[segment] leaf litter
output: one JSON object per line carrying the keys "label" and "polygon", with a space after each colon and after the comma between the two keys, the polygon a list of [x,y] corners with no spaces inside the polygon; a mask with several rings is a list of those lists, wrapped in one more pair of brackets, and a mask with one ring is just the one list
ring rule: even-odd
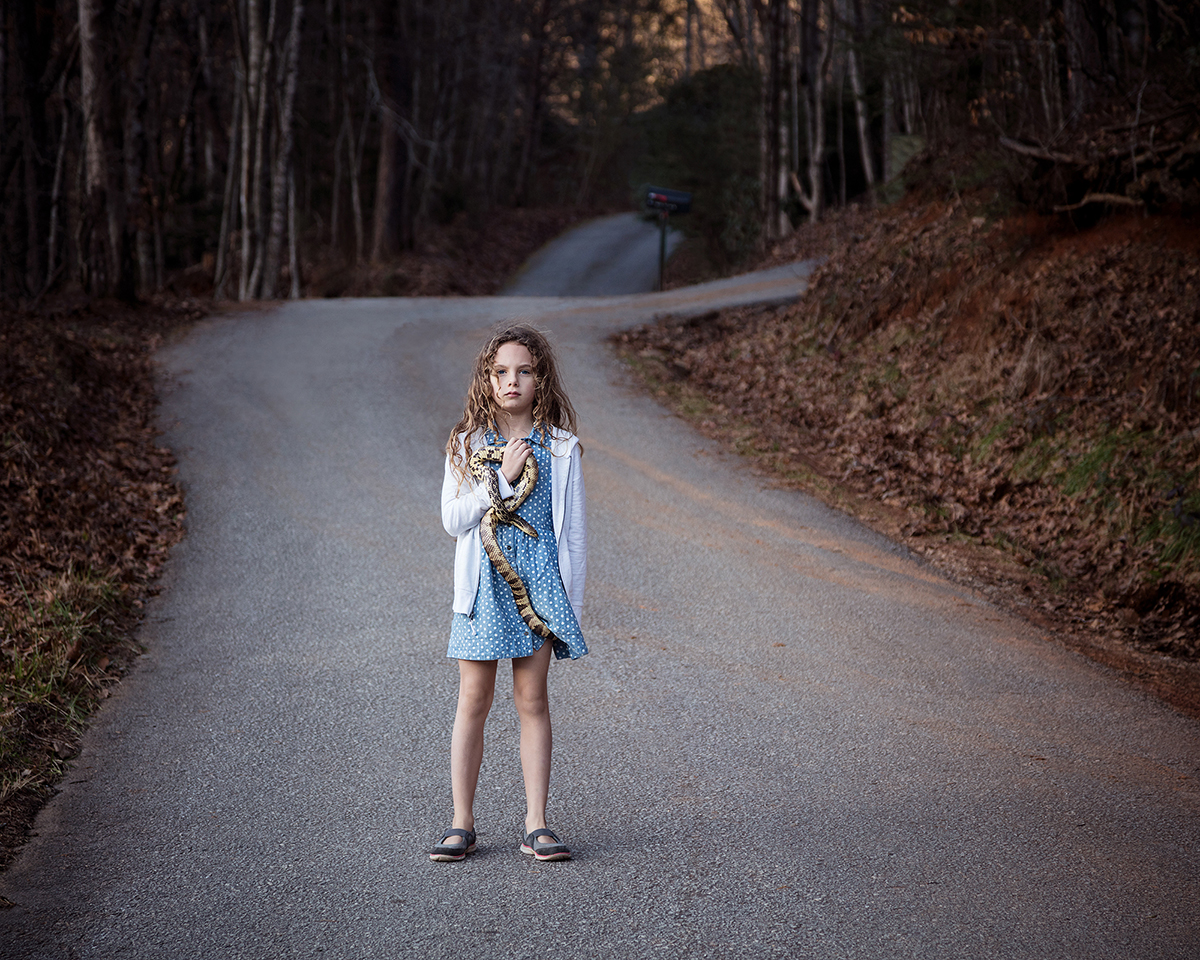
{"label": "leaf litter", "polygon": [[136,308],[113,302],[62,297],[36,313],[0,310],[0,869],[24,840],[28,825],[75,753],[86,718],[140,652],[130,637],[170,548],[183,536],[185,511],[171,452],[158,444],[153,419],[156,402],[151,355],[165,337],[204,314],[194,301],[164,301]]}
{"label": "leaf litter", "polygon": [[[1121,669],[1186,712],[1200,716],[1200,233],[1194,221],[1178,216],[1125,215],[1079,231],[1066,219],[1028,213],[995,215],[957,194],[940,200],[910,198],[878,212],[854,208],[831,215],[816,235],[829,255],[798,302],[784,307],[730,309],[688,319],[670,317],[615,335],[615,345],[657,394],[711,435],[722,437],[777,481],[797,486],[847,510],[1071,646]],[[804,228],[772,252],[767,264],[799,259],[819,248]]]}

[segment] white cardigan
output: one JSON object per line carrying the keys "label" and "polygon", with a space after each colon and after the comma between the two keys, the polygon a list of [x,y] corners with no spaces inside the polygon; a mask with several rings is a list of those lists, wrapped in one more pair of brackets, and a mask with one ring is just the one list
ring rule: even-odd
{"label": "white cardigan", "polygon": [[[578,438],[567,431],[551,428],[551,480],[553,529],[557,542],[559,571],[576,618],[580,623],[586,572],[586,522],[584,485],[581,467],[581,452]],[[442,495],[442,521],[447,532],[456,539],[453,612],[470,614],[474,606],[480,577],[482,551],[479,524],[490,503],[485,484],[473,485],[469,475],[460,483],[447,454]],[[506,497],[514,492],[503,475],[499,474],[500,493]],[[481,435],[472,439],[476,444],[482,441]]]}

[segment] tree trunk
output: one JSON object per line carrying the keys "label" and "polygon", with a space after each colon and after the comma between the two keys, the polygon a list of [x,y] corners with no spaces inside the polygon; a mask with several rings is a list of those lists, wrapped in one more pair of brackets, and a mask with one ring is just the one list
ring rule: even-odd
{"label": "tree trunk", "polygon": [[233,103],[233,112],[229,130],[229,144],[226,175],[223,194],[222,211],[214,274],[214,299],[223,299],[228,276],[228,256],[231,225],[235,215],[234,200],[236,175],[239,168],[239,135],[244,95],[242,77],[239,69],[236,76]]}
{"label": "tree trunk", "polygon": [[[338,129],[338,133],[334,143],[333,158],[333,173],[331,199],[329,234],[329,242],[336,251],[339,246],[340,203],[342,176],[342,159],[343,145],[347,140],[347,131],[349,127],[349,121],[344,110]],[[347,145],[345,150],[352,152],[354,147]],[[354,139],[350,134],[350,140]]]}
{"label": "tree trunk", "polygon": [[51,207],[47,243],[48,251],[46,260],[47,280],[43,288],[43,293],[52,284],[58,272],[56,267],[58,226],[60,218],[64,164],[70,119],[66,98],[63,97],[62,125],[56,159],[51,197]]}
{"label": "tree trunk", "polygon": [[238,287],[238,300],[243,301],[249,298],[250,255],[252,248],[252,239],[250,225],[250,169],[252,157],[252,149],[250,136],[251,126],[251,106],[248,81],[241,85],[242,100],[240,146],[238,163],[239,171],[238,183],[239,187],[238,205],[241,226],[239,234],[240,248]]}
{"label": "tree trunk", "polygon": [[788,164],[789,146],[788,128],[785,121],[787,88],[785,81],[786,74],[785,65],[790,61],[791,15],[789,4],[785,2],[772,3],[773,19],[773,105],[775,134],[773,138],[772,148],[774,153],[773,172],[773,187],[776,222],[775,235],[780,238],[788,236],[793,229],[786,209],[788,190]]}
{"label": "tree trunk", "polygon": [[[338,30],[338,68],[332,87],[335,92],[331,95],[330,110],[331,126],[336,122],[338,131],[334,144],[333,155],[333,175],[329,233],[331,246],[336,251],[340,249],[340,235],[342,176],[342,159],[343,145],[351,160],[349,167],[353,170],[354,141],[349,96],[349,51],[344,2],[340,7],[341,14]],[[326,14],[327,22],[332,17],[332,0],[326,0]]]}
{"label": "tree trunk", "polygon": [[397,246],[395,229],[397,199],[398,161],[401,149],[400,132],[392,111],[384,110],[381,119],[381,138],[377,169],[375,198],[372,228],[371,262],[380,262],[396,250]]}
{"label": "tree trunk", "polygon": [[825,207],[824,174],[824,156],[827,137],[826,132],[825,101],[826,81],[833,50],[833,34],[835,18],[832,0],[828,0],[825,13],[825,29],[821,31],[821,56],[812,87],[812,112],[815,120],[814,139],[814,149],[809,159],[809,175],[812,204],[809,217],[814,222],[820,219]]}
{"label": "tree trunk", "polygon": [[363,261],[365,249],[365,236],[364,213],[361,192],[361,167],[366,144],[371,115],[368,108],[364,113],[359,136],[353,149],[350,179],[351,193],[351,206],[355,239],[355,265]]}
{"label": "tree trunk", "polygon": [[833,48],[833,29],[834,19],[833,0],[829,1],[823,13],[821,0],[813,0],[804,8],[803,31],[801,45],[805,61],[806,138],[808,147],[807,191],[800,189],[798,180],[794,183],[801,202],[809,214],[810,222],[820,220],[825,205],[823,164],[826,140],[826,127],[824,106],[826,79]]}
{"label": "tree trunk", "polygon": [[[773,152],[771,148],[773,141],[775,115],[774,104],[774,43],[767,42],[767,64],[757,64],[759,81],[758,123],[759,185],[758,211],[761,218],[760,242],[768,242],[775,238],[776,206],[773,188]],[[769,22],[764,24],[764,31],[769,41],[772,33]],[[766,17],[766,8],[760,1],[759,12]]]}
{"label": "tree trunk", "polygon": [[874,202],[874,188],[876,180],[871,144],[869,122],[863,80],[855,50],[851,48],[848,52],[846,67],[850,77],[853,96],[861,161],[867,186],[869,199]]}
{"label": "tree trunk", "polygon": [[546,32],[549,21],[549,0],[541,0],[530,33],[533,46],[530,82],[525,115],[527,119],[525,138],[516,175],[515,200],[518,205],[523,205],[527,202],[529,177],[537,162],[536,152],[540,136],[544,95],[544,69],[543,65],[547,42]]}
{"label": "tree trunk", "polygon": [[108,179],[107,160],[101,125],[101,71],[102,57],[99,47],[99,0],[78,0],[80,48],[80,107],[83,117],[86,160],[86,191],[90,228],[87,232],[89,270],[99,270],[103,279],[98,285],[94,279],[88,286],[111,291],[119,274],[117,239],[110,229],[107,241],[100,239],[101,224],[108,220]]}
{"label": "tree trunk", "polygon": [[267,164],[267,121],[271,99],[269,88],[270,71],[273,58],[273,41],[275,30],[277,0],[270,0],[266,30],[260,41],[262,45],[261,52],[260,74],[257,85],[254,150],[251,191],[252,232],[254,240],[254,254],[248,287],[250,298],[259,297],[265,263],[266,237],[266,216],[264,200],[264,186]]}
{"label": "tree trunk", "polygon": [[304,12],[303,0],[293,0],[292,20],[287,41],[284,92],[278,119],[279,144],[275,160],[271,199],[271,219],[262,284],[262,296],[266,299],[274,299],[281,265],[283,237],[287,212],[288,186],[290,179],[294,133],[293,121],[299,59],[301,25]]}
{"label": "tree trunk", "polygon": [[383,3],[379,27],[376,76],[380,94],[380,149],[376,173],[376,185],[372,228],[371,261],[379,262],[394,253],[401,244],[406,216],[406,191],[404,187],[408,165],[401,150],[401,119],[408,116],[407,103],[400,103],[401,95],[407,99],[412,85],[403,68],[405,50],[401,50],[402,34],[401,16],[394,3]]}
{"label": "tree trunk", "polygon": [[203,121],[204,194],[206,202],[211,202],[216,178],[216,168],[214,127],[216,118],[215,101],[215,91],[212,70],[212,59],[209,50],[207,18],[202,12],[198,18],[198,29],[203,87],[201,101],[204,105],[202,113]]}
{"label": "tree trunk", "polygon": [[801,110],[799,78],[800,37],[795,13],[789,9],[789,86],[790,118],[790,158],[787,167],[789,180],[799,167],[800,155],[799,121]]}
{"label": "tree trunk", "polygon": [[845,89],[846,65],[843,61],[838,69],[837,116],[837,130],[839,173],[839,202],[841,207],[845,207],[847,203],[847,172],[845,142]]}
{"label": "tree trunk", "polygon": [[893,72],[889,69],[884,72],[882,80],[883,90],[883,103],[882,134],[883,144],[882,157],[883,161],[882,170],[882,180],[886,183],[890,181],[894,172],[892,168],[892,141],[895,135],[894,108],[892,91],[893,83]]}
{"label": "tree trunk", "polygon": [[1101,54],[1096,30],[1088,15],[1089,6],[1094,10],[1099,6],[1086,0],[1063,0],[1062,7],[1068,78],[1069,123],[1077,123],[1094,103],[1102,74]]}
{"label": "tree trunk", "polygon": [[[6,82],[8,66],[7,58],[8,40],[8,21],[7,0],[0,0],[0,158],[5,156],[7,144],[7,87]],[[3,294],[3,266],[0,266],[0,294]],[[0,179],[0,198],[5,194],[6,183]],[[4,166],[0,159],[0,167]]]}
{"label": "tree trunk", "polygon": [[[128,70],[123,91],[125,98],[124,111],[125,223],[123,232],[133,230],[136,235],[140,286],[145,290],[151,287],[155,278],[151,273],[147,256],[151,215],[148,186],[144,177],[146,158],[145,116],[147,105],[147,75],[159,0],[144,0],[135,41],[127,62]],[[129,292],[135,287],[132,262],[123,262],[120,285]],[[130,238],[123,236],[123,247],[130,247]]]}
{"label": "tree trunk", "polygon": [[295,197],[295,179],[293,173],[289,170],[288,187],[288,227],[289,249],[290,299],[300,299],[300,277],[297,247]]}
{"label": "tree trunk", "polygon": [[253,145],[251,134],[258,87],[261,52],[261,30],[258,0],[244,0],[243,12],[246,23],[243,66],[245,80],[241,86],[243,96],[241,142],[239,166],[240,262],[238,300],[243,301],[250,297],[250,261],[253,245],[251,221],[251,186],[250,173],[253,160]]}
{"label": "tree trunk", "polygon": [[43,281],[40,234],[39,230],[40,222],[37,203],[39,183],[38,170],[38,158],[33,145],[34,141],[32,137],[26,137],[24,141],[24,167],[25,181],[23,194],[25,202],[25,254],[25,286],[28,293],[34,296],[40,291]]}

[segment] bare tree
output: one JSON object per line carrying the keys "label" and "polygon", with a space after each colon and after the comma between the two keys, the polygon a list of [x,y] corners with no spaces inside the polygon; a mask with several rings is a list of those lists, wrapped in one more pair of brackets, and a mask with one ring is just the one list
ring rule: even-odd
{"label": "bare tree", "polygon": [[869,118],[859,51],[865,35],[862,0],[853,0],[854,6],[852,35],[846,49],[846,62],[844,68],[849,77],[853,94],[858,141],[863,172],[867,187],[869,200],[873,200],[876,180],[872,153]]}
{"label": "bare tree", "polygon": [[826,145],[825,97],[827,77],[834,47],[833,38],[834,13],[833,0],[808,0],[802,7],[800,53],[801,75],[803,79],[807,157],[807,185],[802,185],[798,178],[793,180],[793,186],[804,209],[808,212],[810,220],[815,221],[821,217],[825,206],[824,175],[824,156]]}
{"label": "bare tree", "polygon": [[402,123],[413,98],[403,45],[404,25],[400,12],[393,4],[385,2],[382,7],[376,43],[375,90],[381,117],[380,145],[378,158],[372,231],[371,260],[378,262],[393,252],[403,242],[398,226],[404,223],[408,201],[409,161],[407,149],[402,149]]}
{"label": "bare tree", "polygon": [[[146,153],[145,116],[147,108],[147,76],[160,0],[143,0],[135,39],[125,63],[125,75],[122,87],[125,100],[123,142],[124,157],[126,229],[134,229],[134,244],[129,244],[129,238],[122,237],[122,249],[135,246],[139,281],[142,288],[154,286],[159,272],[152,261],[153,253],[151,247],[152,216],[151,189],[145,181]],[[132,261],[123,257],[121,283],[128,291],[133,288]]]}
{"label": "bare tree", "polygon": [[112,289],[119,274],[119,233],[108,195],[107,143],[102,133],[102,58],[99,33],[99,0],[78,0],[80,51],[80,103],[85,134],[86,178],[86,192],[91,229],[88,233],[95,245],[98,225],[103,222],[108,228],[107,240],[101,238],[95,254],[86,258],[94,269],[99,260],[107,271],[101,284],[93,283],[93,289],[100,287]]}
{"label": "bare tree", "polygon": [[[1071,167],[1058,178],[1070,204],[1126,191],[1191,196],[1190,152],[1164,151],[1164,142],[1186,146],[1197,82],[1187,57],[1200,35],[1196,3],[1049,0],[1021,6],[897,4],[871,0],[285,0],[25,0],[0,2],[0,299],[35,298],[62,282],[128,295],[204,263],[218,293],[250,298],[279,292],[285,239],[293,284],[308,257],[386,260],[461,212],[477,220],[499,205],[579,202],[624,194],[623,151],[633,142],[637,114],[674,82],[729,62],[744,68],[740,81],[696,85],[742,100],[757,76],[761,96],[740,118],[757,121],[758,145],[739,166],[738,202],[728,209],[739,250],[786,232],[794,196],[810,218],[820,217],[835,178],[848,199],[891,175],[897,133],[950,142],[973,124],[1024,157]],[[1129,144],[1082,164],[1096,126],[1128,131]]]}
{"label": "bare tree", "polygon": [[301,30],[304,13],[303,0],[293,0],[292,18],[285,49],[285,55],[281,60],[282,71],[285,75],[283,95],[278,117],[278,144],[272,181],[271,202],[271,218],[262,283],[262,296],[267,299],[274,299],[281,263],[283,236],[289,206],[288,186],[291,181],[291,169],[294,133],[293,127],[294,107],[298,76]]}

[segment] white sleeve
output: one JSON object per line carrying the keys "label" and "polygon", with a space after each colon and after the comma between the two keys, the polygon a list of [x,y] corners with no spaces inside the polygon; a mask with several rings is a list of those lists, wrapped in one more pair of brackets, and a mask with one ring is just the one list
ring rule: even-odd
{"label": "white sleeve", "polygon": [[[452,466],[449,455],[446,456],[442,497],[442,514],[443,526],[450,535],[457,538],[479,524],[483,515],[492,503],[485,484],[475,484],[469,475],[460,481]],[[497,471],[500,495],[505,498],[513,495],[514,490],[502,473]]]}
{"label": "white sleeve", "polygon": [[481,484],[473,486],[469,477],[460,481],[451,464],[449,455],[446,456],[441,506],[443,526],[448,533],[457,539],[479,524],[490,503],[486,488]]}
{"label": "white sleeve", "polygon": [[578,618],[582,609],[587,565],[587,539],[586,502],[580,450],[577,444],[571,451],[570,481],[567,492],[567,508],[570,514],[570,522],[567,526],[567,547],[571,568],[571,582],[568,586],[569,599]]}

